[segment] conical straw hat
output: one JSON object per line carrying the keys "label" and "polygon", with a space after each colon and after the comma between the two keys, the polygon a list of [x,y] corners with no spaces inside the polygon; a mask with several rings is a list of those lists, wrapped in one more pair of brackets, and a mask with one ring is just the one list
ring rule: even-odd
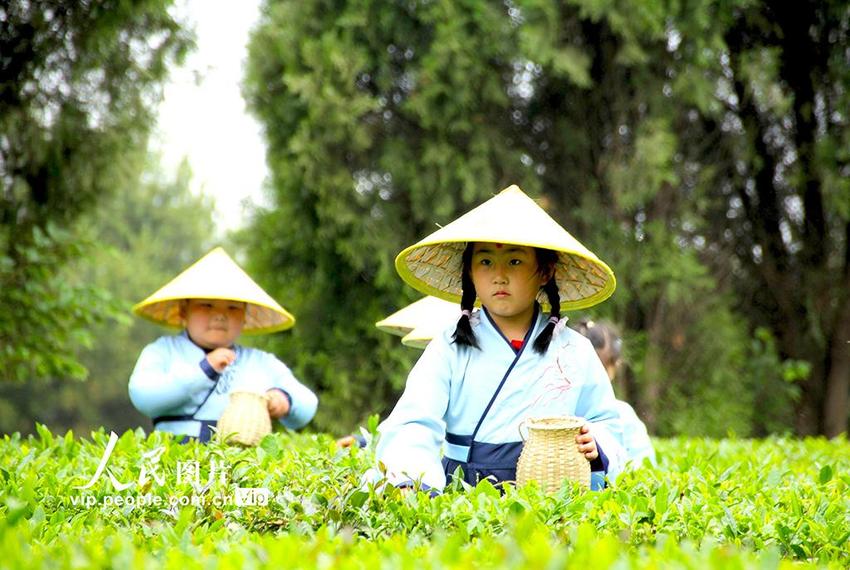
{"label": "conical straw hat", "polygon": [[222,248],[218,246],[146,299],[133,307],[133,312],[139,316],[168,327],[182,328],[183,324],[180,314],[180,302],[186,299],[221,299],[245,302],[247,306],[245,323],[242,330],[244,334],[263,334],[292,328],[296,319],[273,299],[243,271]]}
{"label": "conical straw hat", "polygon": [[426,348],[427,346],[436,335],[439,334],[448,323],[444,323],[442,327],[431,325],[425,325],[414,329],[401,339],[402,344],[411,348],[422,349]]}
{"label": "conical straw hat", "polygon": [[[612,270],[594,254],[566,231],[518,187],[512,185],[484,203],[415,244],[403,250],[395,260],[396,269],[404,281],[419,291],[448,301],[459,302],[462,294],[461,276],[462,254],[468,242],[486,242],[519,245],[548,249],[558,253],[555,275],[559,290],[562,310],[574,310],[588,307],[603,301],[613,293],[617,282]],[[542,291],[538,300],[544,305],[549,305]]]}
{"label": "conical straw hat", "polygon": [[460,309],[458,305],[438,298],[429,296],[414,302],[399,310],[374,325],[380,330],[403,337],[418,327],[434,324],[440,326],[448,323],[453,319],[457,319],[460,315]]}

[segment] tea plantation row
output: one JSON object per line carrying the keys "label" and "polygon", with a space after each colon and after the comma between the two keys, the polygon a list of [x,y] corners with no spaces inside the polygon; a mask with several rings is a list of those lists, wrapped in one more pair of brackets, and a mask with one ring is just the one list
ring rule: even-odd
{"label": "tea plantation row", "polygon": [[339,450],[330,436],[276,433],[265,438],[259,447],[246,449],[219,445],[180,445],[162,433],[128,432],[112,441],[104,430],[80,439],[69,433],[59,438],[40,425],[36,437],[5,436],[0,443],[0,568],[245,568],[275,566],[290,568],[480,568],[484,567],[711,568],[847,567],[850,563],[850,445],[846,440],[796,439],[738,440],[669,439],[656,442],[660,462],[624,474],[611,489],[591,494],[568,485],[549,497],[532,485],[501,493],[485,482],[474,489],[455,485],[438,497],[362,487],[361,475],[374,460],[370,449]]}

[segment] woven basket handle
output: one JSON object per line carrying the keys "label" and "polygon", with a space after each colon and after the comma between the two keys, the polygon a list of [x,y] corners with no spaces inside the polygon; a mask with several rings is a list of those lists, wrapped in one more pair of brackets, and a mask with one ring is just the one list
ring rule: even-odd
{"label": "woven basket handle", "polygon": [[518,432],[521,439],[524,443],[527,439],[527,433],[523,435],[523,427],[525,427],[528,420],[528,418],[526,418],[521,421],[518,426]]}

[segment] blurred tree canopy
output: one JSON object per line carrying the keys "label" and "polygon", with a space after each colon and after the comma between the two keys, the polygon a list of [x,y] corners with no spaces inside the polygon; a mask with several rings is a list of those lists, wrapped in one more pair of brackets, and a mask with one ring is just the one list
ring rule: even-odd
{"label": "blurred tree canopy", "polygon": [[153,111],[168,62],[180,60],[191,45],[189,34],[168,13],[169,1],[150,0],[132,3],[109,0],[83,3],[50,1],[34,2],[15,0],[0,5],[0,380],[27,381],[37,378],[84,377],[85,371],[77,357],[79,347],[92,343],[91,327],[118,311],[119,305],[88,282],[69,281],[61,268],[96,244],[86,241],[72,228],[80,216],[115,193],[125,191],[139,173],[138,154],[145,149]]}
{"label": "blurred tree canopy", "polygon": [[[704,177],[711,191],[706,202],[709,223],[706,239],[722,256],[720,270],[730,277],[750,321],[767,327],[773,333],[781,356],[805,365],[799,371],[802,392],[795,423],[797,433],[835,435],[847,429],[850,380],[850,130],[847,123],[850,106],[850,5],[844,2],[762,3],[718,12],[723,34],[712,54],[717,63],[704,69],[703,80],[714,85],[715,95],[700,111],[692,125],[704,151],[701,159],[695,160],[696,172]],[[686,53],[697,53],[705,46],[682,42]]]}
{"label": "blurred tree canopy", "polygon": [[191,193],[189,187],[191,173],[185,163],[172,180],[159,171],[157,155],[149,155],[140,165],[143,170],[119,192],[111,194],[81,216],[74,226],[75,235],[97,246],[61,268],[58,277],[72,287],[91,287],[110,292],[122,318],[92,325],[86,330],[92,341],[90,347],[76,347],[71,355],[88,371],[86,382],[71,381],[67,378],[33,379],[26,383],[0,383],[0,432],[32,432],[35,420],[56,429],[71,429],[83,433],[101,426],[119,432],[141,426],[150,429],[150,420],[135,410],[128,397],[127,387],[129,376],[143,347],[167,331],[149,322],[131,315],[130,308],[160,287],[206,252],[212,245],[213,207],[208,199]]}
{"label": "blurred tree canopy", "polygon": [[[623,326],[629,368],[616,385],[620,396],[634,403],[655,434],[759,435],[774,432],[835,435],[847,429],[850,382],[850,39],[850,6],[838,1],[777,3],[742,1],[679,4],[645,0],[613,4],[596,0],[408,1],[266,0],[251,42],[244,92],[266,133],[272,202],[238,238],[248,255],[247,270],[299,318],[295,330],[257,341],[280,355],[322,397],[316,428],[348,431],[373,412],[389,412],[418,353],[375,329],[374,322],[421,296],[401,283],[392,264],[396,253],[514,182],[531,194],[564,226],[614,268],[620,285],[613,298],[589,312]],[[210,205],[187,194],[188,172],[165,181],[144,150],[167,63],[181,60],[192,40],[169,13],[171,1],[101,2],[10,2],[0,8],[0,381],[19,381],[0,388],[0,429],[22,429],[34,417],[53,425],[105,423],[119,429],[143,422],[126,400],[126,378],[141,346],[162,332],[127,317],[127,308],[195,259],[209,246]],[[93,376],[89,386],[61,381],[85,377],[88,368]],[[37,397],[46,389],[53,396],[48,405]]]}
{"label": "blurred tree canopy", "polygon": [[847,128],[850,8],[842,2],[704,2],[681,4],[644,0],[613,4],[591,0],[417,1],[266,0],[251,42],[244,90],[251,110],[262,122],[267,140],[273,208],[259,213],[241,239],[249,248],[251,270],[299,320],[293,332],[271,338],[267,343],[323,395],[317,424],[324,429],[349,429],[371,411],[388,412],[416,354],[375,329],[372,323],[420,296],[397,278],[392,261],[398,252],[513,182],[537,198],[555,218],[614,268],[620,285],[613,298],[592,312],[623,324],[631,369],[617,390],[636,404],[655,433],[754,434],[781,431],[835,435],[847,428],[850,372],[850,143]]}

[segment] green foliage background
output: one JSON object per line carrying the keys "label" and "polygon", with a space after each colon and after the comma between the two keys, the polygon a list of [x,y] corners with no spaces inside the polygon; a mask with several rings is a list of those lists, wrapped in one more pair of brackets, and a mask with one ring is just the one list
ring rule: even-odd
{"label": "green foliage background", "polygon": [[75,357],[79,348],[92,343],[91,327],[119,312],[106,291],[94,289],[90,283],[68,282],[63,267],[99,244],[89,242],[74,229],[80,216],[96,208],[99,201],[122,190],[139,176],[139,153],[145,150],[154,105],[169,62],[180,61],[191,44],[189,34],[168,14],[168,3],[156,0],[141,2],[45,3],[14,1],[3,5],[0,32],[0,185],[0,380],[23,382],[38,378],[82,378],[86,370]]}
{"label": "green foliage background", "polygon": [[[850,330],[848,218],[840,206],[848,197],[835,175],[846,170],[846,106],[847,66],[840,63],[847,36],[848,9],[840,3],[795,3],[793,9],[749,2],[680,4],[646,1],[618,4],[583,1],[333,2],[267,1],[250,44],[245,96],[266,130],[273,205],[243,235],[252,269],[301,320],[293,333],[267,343],[325,395],[317,427],[343,430],[370,411],[388,410],[413,357],[376,331],[371,324],[417,297],[398,280],[391,264],[396,253],[513,182],[540,200],[553,216],[615,269],[620,287],[613,298],[590,313],[623,325],[630,368],[618,391],[635,405],[654,433],[761,434],[777,431],[836,434],[846,429]],[[806,73],[797,68],[789,36],[821,56]],[[812,146],[834,149],[825,163],[816,158]]]}
{"label": "green foliage background", "polygon": [[[85,379],[55,377],[33,378],[26,382],[0,383],[0,432],[32,432],[34,421],[85,431],[102,424],[118,432],[142,426],[150,428],[150,421],[134,409],[127,395],[127,381],[142,347],[164,333],[163,329],[130,315],[130,308],[176,275],[212,246],[212,205],[208,199],[191,194],[189,190],[190,171],[185,164],[173,180],[157,172],[155,161],[150,160],[137,179],[128,181],[123,191],[102,199],[96,210],[83,215],[75,227],[78,238],[99,246],[86,249],[82,256],[60,269],[55,279],[65,288],[76,290],[86,287],[109,294],[108,300],[116,316],[107,322],[89,324],[84,332],[91,339],[82,346],[69,347],[67,356],[74,359],[86,373]],[[90,314],[96,303],[84,298],[75,301],[88,303],[85,314]],[[46,400],[38,395],[46,393],[50,395]]]}
{"label": "green foliage background", "polygon": [[14,2],[4,9],[0,38],[0,67],[0,431],[31,431],[34,418],[57,428],[148,425],[126,402],[126,378],[141,347],[162,332],[128,318],[129,307],[223,239],[257,281],[299,318],[297,328],[255,342],[279,355],[322,399],[312,429],[342,434],[391,408],[418,353],[375,329],[373,323],[419,297],[396,274],[392,262],[398,251],[515,182],[615,269],[620,286],[612,299],[587,313],[616,322],[624,331],[627,367],[615,386],[620,397],[633,403],[655,435],[840,434],[847,426],[850,385],[850,213],[847,50],[850,9],[843,2],[700,2],[687,5],[646,0],[616,5],[588,0],[424,1],[267,0],[250,42],[243,94],[267,137],[270,208],[257,211],[238,235],[223,237],[212,229],[209,204],[188,195],[188,171],[168,181],[146,149],[151,119],[169,63],[178,63],[191,45],[191,35],[172,15],[170,2],[117,3],[105,0],[77,6]]}

